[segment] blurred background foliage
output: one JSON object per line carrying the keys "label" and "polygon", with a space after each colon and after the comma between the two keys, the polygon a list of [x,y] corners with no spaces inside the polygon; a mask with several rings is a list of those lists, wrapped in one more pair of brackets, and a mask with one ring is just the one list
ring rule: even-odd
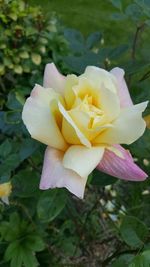
{"label": "blurred background foliage", "polygon": [[[35,83],[42,83],[43,70],[46,63],[54,62],[63,74],[73,73],[81,74],[87,65],[95,65],[109,70],[115,66],[123,67],[126,72],[126,78],[134,103],[150,100],[150,55],[149,51],[150,37],[150,0],[142,0],[124,1],[119,0],[95,1],[83,0],[71,1],[63,0],[37,0],[24,1],[20,0],[0,0],[0,141],[0,185],[11,181],[12,189],[8,206],[1,201],[0,206],[0,267],[34,267],[38,266],[51,267],[73,266],[90,267],[102,266],[115,267],[150,267],[150,219],[149,215],[150,209],[150,183],[148,178],[145,182],[138,183],[121,181],[95,170],[89,177],[84,200],[79,200],[64,189],[56,189],[43,192],[38,189],[45,146],[31,139],[21,120],[21,112],[25,99],[29,94]],[[150,132],[148,128],[144,135],[136,143],[131,145],[130,149],[137,163],[150,175]],[[150,114],[150,104],[144,114]]]}

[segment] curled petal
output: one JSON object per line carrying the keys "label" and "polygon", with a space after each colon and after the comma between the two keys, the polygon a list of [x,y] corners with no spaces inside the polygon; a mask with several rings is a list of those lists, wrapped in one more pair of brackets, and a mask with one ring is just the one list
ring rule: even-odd
{"label": "curled petal", "polygon": [[74,146],[70,146],[68,150],[65,152],[63,160],[63,164],[65,168],[68,168],[74,171],[80,175],[82,177],[87,177],[95,168],[102,158],[103,156],[104,151],[104,147],[98,146],[89,148],[79,145],[72,145]]}
{"label": "curled petal", "polygon": [[30,97],[26,100],[25,104],[23,109],[22,116],[23,121],[32,137],[37,140],[45,144],[61,150],[65,150],[67,146],[65,141],[61,133],[54,116],[50,109],[50,103],[53,99],[57,99],[57,95],[59,95],[52,89],[48,88],[44,88],[38,85],[36,85],[33,90]]}
{"label": "curled petal", "polygon": [[120,103],[121,107],[125,107],[132,106],[133,104],[133,102],[132,102],[128,88],[124,78],[124,73],[125,73],[123,69],[116,67],[117,68],[113,68],[110,72],[112,74],[116,77],[118,88],[118,92],[120,100]]}
{"label": "curled petal", "polygon": [[104,84],[106,88],[110,90],[115,93],[117,92],[116,87],[114,75],[113,75],[109,72],[103,69],[93,66],[88,66],[85,70],[84,74],[80,76],[88,77],[86,78],[90,80],[91,80],[95,87],[101,88],[101,85]]}
{"label": "curled petal", "polygon": [[105,150],[104,155],[100,163],[98,164],[97,169],[110,175],[121,179],[135,181],[141,181],[145,180],[148,176],[146,173],[135,164],[131,155],[129,151],[124,149],[123,147],[119,145],[115,145],[115,148],[122,153],[123,157],[121,157],[117,156],[114,152],[107,149]]}
{"label": "curled petal", "polygon": [[61,75],[58,71],[54,63],[49,63],[51,64],[47,64],[45,68],[44,75],[43,86],[46,88],[53,88],[55,91],[61,93],[62,95],[65,87],[65,76]]}
{"label": "curled petal", "polygon": [[44,162],[41,179],[40,184],[40,189],[47,190],[45,189],[54,188],[59,188],[64,187],[68,189],[69,191],[75,195],[80,198],[83,198],[84,194],[85,186],[87,179],[88,178],[82,178],[75,172],[73,170],[67,169],[62,165],[62,161],[63,159],[64,153],[58,150],[48,147],[47,148],[45,154]]}
{"label": "curled petal", "polygon": [[145,102],[135,105],[130,106],[132,107],[122,109],[119,116],[118,117],[112,124],[113,127],[107,129],[94,140],[94,143],[98,143],[115,144],[130,144],[137,140],[144,132],[146,127],[146,123],[142,117],[142,113],[145,109],[148,103],[149,102]]}
{"label": "curled petal", "polygon": [[[64,118],[63,119],[64,123],[63,121],[62,130],[63,134],[67,141],[68,143],[71,140],[71,142],[74,141],[74,140],[69,139],[72,138],[72,134],[74,138],[75,138],[75,142],[78,143],[78,141],[82,144],[88,147],[91,147],[91,143],[89,141],[85,136],[79,129],[76,125],[67,111],[59,101],[58,105],[60,113],[62,114]],[[67,127],[67,123],[68,125],[70,127]]]}

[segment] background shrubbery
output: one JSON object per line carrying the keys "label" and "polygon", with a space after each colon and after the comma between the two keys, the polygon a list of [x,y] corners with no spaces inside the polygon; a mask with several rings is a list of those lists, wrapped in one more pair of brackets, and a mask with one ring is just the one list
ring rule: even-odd
{"label": "background shrubbery", "polygon": [[[109,70],[115,66],[123,67],[126,72],[126,77],[134,103],[150,99],[150,56],[149,51],[150,35],[150,4],[149,0],[119,1],[109,1],[110,12],[106,11],[108,17],[104,18],[105,10],[99,10],[99,21],[103,12],[103,20],[98,31],[91,33],[86,30],[86,34],[77,30],[66,27],[53,14],[47,15],[38,7],[32,7],[26,2],[14,0],[0,0],[0,104],[1,108],[0,115],[0,159],[1,163],[0,172],[0,184],[11,181],[12,185],[12,193],[10,197],[10,206],[0,203],[0,267],[34,267],[39,266],[43,267],[81,266],[146,267],[150,266],[150,219],[149,215],[150,209],[150,180],[140,183],[120,181],[108,175],[95,171],[90,175],[83,202],[77,199],[64,189],[49,190],[44,192],[38,189],[45,146],[31,139],[21,120],[21,112],[25,100],[36,82],[42,84],[43,69],[46,63],[54,61],[63,74],[72,73],[80,74],[87,65],[96,65]],[[137,163],[150,175],[150,132],[148,128],[142,138],[130,147]],[[149,105],[144,116],[150,113]],[[94,10],[98,11],[95,5]],[[65,9],[69,8],[66,4]]]}

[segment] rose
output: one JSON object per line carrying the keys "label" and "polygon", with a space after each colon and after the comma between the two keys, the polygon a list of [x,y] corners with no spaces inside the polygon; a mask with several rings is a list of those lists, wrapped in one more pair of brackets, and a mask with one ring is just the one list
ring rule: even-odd
{"label": "rose", "polygon": [[0,184],[0,197],[4,203],[5,202],[7,204],[9,204],[9,202],[8,198],[11,193],[12,189],[12,186],[10,182],[5,182],[7,183]]}
{"label": "rose", "polygon": [[147,176],[133,161],[131,154],[119,144],[131,144],[141,136],[145,129],[145,122],[141,115],[147,105],[147,101],[133,106],[124,78],[124,71],[119,68],[114,68],[111,72],[92,66],[87,67],[84,73],[78,77],[75,75],[62,76],[57,70],[53,63],[46,66],[44,76],[44,88],[39,85],[35,85],[30,97],[27,99],[23,109],[22,117],[25,124],[32,137],[47,145],[40,185],[40,189],[45,189],[59,187],[65,187],[77,196],[83,198],[85,186],[88,175],[92,172],[95,167],[102,171],[122,179],[137,181],[144,180]]}

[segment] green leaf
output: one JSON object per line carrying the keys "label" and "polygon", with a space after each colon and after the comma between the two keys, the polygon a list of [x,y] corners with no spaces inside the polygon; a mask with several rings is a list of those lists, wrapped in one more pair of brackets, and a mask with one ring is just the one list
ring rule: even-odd
{"label": "green leaf", "polygon": [[24,139],[21,144],[20,148],[19,157],[20,155],[20,160],[22,161],[24,160],[30,156],[35,152],[39,145],[35,140],[29,139]]}
{"label": "green leaf", "polygon": [[26,244],[24,244],[26,248],[32,251],[42,251],[44,249],[45,245],[42,239],[35,233],[35,234],[30,235],[28,236]]}
{"label": "green leaf", "polygon": [[132,20],[138,21],[142,15],[142,11],[138,5],[134,4],[131,4],[126,8],[125,13],[132,18]]}
{"label": "green leaf", "polygon": [[114,48],[111,48],[109,52],[107,57],[111,59],[112,60],[116,60],[126,52],[128,51],[129,47],[127,44],[123,44],[121,45],[120,45]]}
{"label": "green leaf", "polygon": [[15,110],[13,111],[7,111],[5,114],[5,122],[8,124],[19,124],[21,121],[21,115],[20,111]]}
{"label": "green leaf", "polygon": [[9,244],[5,252],[5,253],[4,257],[6,261],[12,260],[11,259],[15,256],[13,255],[17,254],[18,249],[19,245],[18,239],[17,241],[15,241]]}
{"label": "green leaf", "polygon": [[[147,144],[149,144],[150,136],[150,130],[148,129],[146,129],[146,130],[142,137],[134,143],[132,144],[130,149],[133,154],[136,155],[137,158],[142,161],[144,157],[145,158],[149,160],[150,160],[150,146]],[[148,170],[149,175],[150,174],[150,170]]]}
{"label": "green leaf", "polygon": [[131,216],[125,216],[123,219],[120,229],[120,232],[123,239],[127,244],[128,245],[132,247],[140,247],[144,245],[144,243],[149,231],[148,230],[147,226],[141,221],[135,217]]}
{"label": "green leaf", "polygon": [[86,44],[87,49],[90,49],[94,47],[92,46],[94,46],[101,40],[102,36],[103,35],[99,32],[95,32],[91,34],[87,37]]}
{"label": "green leaf", "polygon": [[5,158],[9,155],[12,149],[12,145],[10,141],[7,139],[0,145],[0,157]]}
{"label": "green leaf", "polygon": [[141,0],[143,1],[139,0],[135,0],[135,2],[138,6],[142,8],[142,12],[147,16],[150,17],[150,1],[148,0]]}
{"label": "green leaf", "polygon": [[20,247],[19,246],[16,252],[13,256],[12,260],[11,261],[10,267],[22,267],[22,251]]}
{"label": "green leaf", "polygon": [[113,262],[112,267],[129,267],[129,265],[134,257],[134,255],[130,254],[125,254],[120,256]]}
{"label": "green leaf", "polygon": [[19,172],[17,173],[19,174],[14,175],[12,178],[13,193],[15,196],[22,197],[31,197],[38,193],[39,193],[39,178],[36,172],[32,170],[23,170]]}
{"label": "green leaf", "polygon": [[14,91],[11,91],[8,96],[8,99],[6,105],[9,109],[14,110],[20,110],[21,112],[22,108],[22,103],[19,101],[17,100],[19,99],[18,96],[20,94]]}
{"label": "green leaf", "polygon": [[78,31],[74,29],[66,29],[65,28],[64,35],[68,42],[69,42],[71,51],[80,53],[80,54],[84,52],[85,51],[84,38],[80,31]]}
{"label": "green leaf", "polygon": [[127,19],[127,16],[125,14],[119,13],[114,13],[111,15],[111,19],[118,21],[121,21]]}
{"label": "green leaf", "polygon": [[2,238],[3,239],[7,241],[13,241],[17,239],[18,237],[18,236],[20,229],[20,218],[17,213],[12,213],[10,216],[9,222],[5,221],[2,222],[0,226],[0,231]]}
{"label": "green leaf", "polygon": [[35,267],[39,265],[37,260],[35,256],[32,251],[25,249],[27,250],[23,250],[22,255],[23,253],[22,258],[23,262],[25,266],[26,267],[32,267],[30,266]]}
{"label": "green leaf", "polygon": [[11,171],[13,171],[20,163],[20,159],[18,155],[16,154],[10,154],[9,156],[8,154],[7,160],[3,160],[1,165],[0,172],[0,183],[3,183],[8,181],[10,176]]}
{"label": "green leaf", "polygon": [[45,222],[49,222],[55,219],[60,213],[64,208],[66,204],[67,200],[67,196],[66,192],[62,189],[52,189],[50,190],[42,193],[37,206],[37,211],[39,219]]}
{"label": "green leaf", "polygon": [[5,183],[9,181],[11,176],[11,172],[10,171],[6,171],[6,174],[4,171],[3,173],[1,169],[0,171],[0,184]]}
{"label": "green leaf", "polygon": [[113,184],[119,179],[116,179],[116,178],[104,173],[99,171],[96,168],[93,172],[91,180],[91,184],[99,186],[103,186],[101,187],[108,185]]}
{"label": "green leaf", "polygon": [[138,255],[134,258],[132,262],[129,266],[130,267],[150,267],[150,250],[146,250],[148,251],[145,251],[139,255]]}
{"label": "green leaf", "polygon": [[122,1],[120,0],[110,0],[110,1],[114,7],[115,7],[121,10],[122,8]]}
{"label": "green leaf", "polygon": [[99,54],[93,53],[95,52],[87,51],[86,53],[81,56],[70,56],[64,57],[64,61],[71,70],[79,74],[83,73],[86,67],[89,65],[99,66],[100,68],[100,59]]}

